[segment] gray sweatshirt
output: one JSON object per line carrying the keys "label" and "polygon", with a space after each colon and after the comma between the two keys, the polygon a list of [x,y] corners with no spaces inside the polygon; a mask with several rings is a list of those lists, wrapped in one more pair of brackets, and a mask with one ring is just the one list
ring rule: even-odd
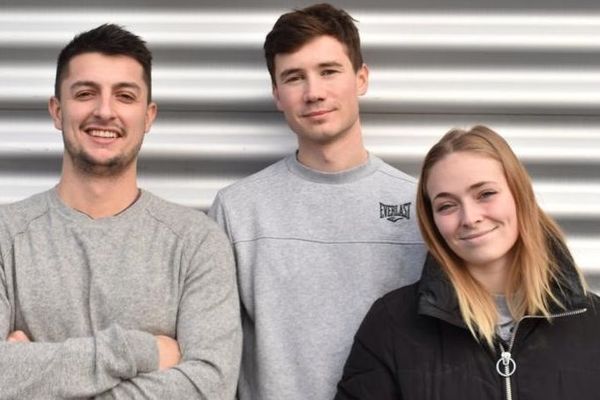
{"label": "gray sweatshirt", "polygon": [[416,223],[414,210],[415,180],[372,156],[366,165],[338,173],[323,173],[303,167],[293,155],[219,192],[210,213],[226,230],[234,246],[242,309],[244,344],[239,390],[239,400],[332,400],[356,330],[373,301],[388,291],[414,282],[419,278],[425,256],[425,249]]}
{"label": "gray sweatshirt", "polygon": [[[53,189],[17,203],[0,207],[0,399],[78,399],[94,397],[104,399],[233,399],[238,374],[241,340],[238,298],[230,246],[220,229],[202,213],[169,203],[144,191],[133,205],[117,216],[95,220],[66,206]],[[176,367],[158,372],[158,353],[154,335],[166,335],[176,339],[182,352],[182,360]],[[23,330],[34,343],[9,343],[4,340],[13,330]]]}

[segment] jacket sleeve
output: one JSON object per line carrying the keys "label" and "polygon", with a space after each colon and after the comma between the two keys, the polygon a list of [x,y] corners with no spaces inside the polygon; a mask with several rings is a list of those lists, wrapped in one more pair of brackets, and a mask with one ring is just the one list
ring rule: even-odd
{"label": "jacket sleeve", "polygon": [[117,325],[113,325],[91,337],[69,339],[60,343],[27,343],[7,342],[6,338],[13,328],[12,308],[8,299],[4,268],[0,263],[0,372],[0,399],[36,399],[59,398],[63,399],[89,397],[112,388],[124,379],[129,379],[141,373],[150,372],[158,368],[158,358],[156,342],[152,335],[139,331],[123,329]]}
{"label": "jacket sleeve", "polygon": [[391,320],[385,308],[384,299],[379,299],[374,304],[363,321],[357,333],[349,356],[344,367],[343,376],[338,385],[335,400],[402,400],[400,389],[394,377],[394,340],[390,324]]}
{"label": "jacket sleeve", "polygon": [[233,259],[229,243],[221,231],[211,222],[214,229],[195,248],[189,260],[185,280],[185,287],[180,301],[179,314],[177,318],[177,339],[182,355],[182,360],[178,365],[168,370],[142,374],[124,381],[107,392],[97,396],[97,399],[107,400],[138,399],[204,399],[208,400],[233,399],[236,391],[241,353],[241,325],[239,311],[239,301],[235,277]]}

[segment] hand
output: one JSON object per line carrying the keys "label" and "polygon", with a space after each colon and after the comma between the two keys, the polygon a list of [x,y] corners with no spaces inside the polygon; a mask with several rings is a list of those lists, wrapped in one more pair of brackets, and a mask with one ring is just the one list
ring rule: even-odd
{"label": "hand", "polygon": [[181,355],[179,347],[177,341],[167,336],[159,335],[154,337],[156,337],[159,355],[159,370],[162,370],[170,368],[178,364],[181,359]]}
{"label": "hand", "polygon": [[27,343],[31,342],[27,335],[22,331],[18,330],[14,331],[8,335],[7,340],[7,342],[14,342]]}

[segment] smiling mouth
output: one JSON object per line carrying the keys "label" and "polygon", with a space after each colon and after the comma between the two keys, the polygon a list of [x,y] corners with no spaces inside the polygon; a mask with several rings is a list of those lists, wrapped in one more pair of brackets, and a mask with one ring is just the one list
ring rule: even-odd
{"label": "smiling mouth", "polygon": [[479,238],[488,234],[492,232],[498,228],[498,226],[494,226],[494,227],[488,230],[481,232],[474,233],[466,236],[459,237],[460,240],[466,241]]}
{"label": "smiling mouth", "polygon": [[308,118],[317,117],[325,115],[333,111],[334,110],[320,110],[316,111],[310,112],[302,115],[305,116],[303,117]]}
{"label": "smiling mouth", "polygon": [[90,129],[86,129],[85,132],[89,135],[93,137],[102,138],[117,138],[121,136],[120,133],[114,130],[101,129],[97,129],[94,128]]}

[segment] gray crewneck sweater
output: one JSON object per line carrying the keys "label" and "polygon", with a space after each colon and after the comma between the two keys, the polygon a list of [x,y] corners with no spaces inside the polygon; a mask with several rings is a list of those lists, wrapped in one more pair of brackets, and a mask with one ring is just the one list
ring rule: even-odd
{"label": "gray crewneck sweater", "polygon": [[[145,191],[133,205],[117,216],[95,220],[66,206],[53,189],[17,203],[0,207],[0,372],[0,399],[78,399],[95,397],[105,399],[230,399],[234,396],[239,363],[241,340],[237,291],[230,246],[220,229],[201,213],[162,200]],[[154,335],[167,335],[177,340],[182,352],[182,361],[172,369],[158,372],[158,355]],[[13,330],[23,330],[34,343],[10,343],[3,341]]]}
{"label": "gray crewneck sweater", "polygon": [[415,180],[372,156],[365,165],[337,173],[324,173],[305,167],[291,156],[219,192],[210,213],[225,229],[234,245],[240,294],[243,307],[244,350],[238,393],[240,400],[332,400],[355,333],[366,312],[374,300],[391,290],[414,282],[419,278],[425,255],[425,249],[416,223],[414,206]]}

